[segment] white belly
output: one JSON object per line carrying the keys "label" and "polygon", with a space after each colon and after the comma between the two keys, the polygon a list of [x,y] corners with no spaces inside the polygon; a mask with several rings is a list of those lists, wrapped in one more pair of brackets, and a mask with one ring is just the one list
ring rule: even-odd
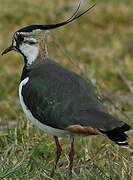
{"label": "white belly", "polygon": [[27,77],[20,83],[19,88],[19,94],[20,102],[24,112],[29,120],[36,126],[45,132],[50,135],[60,137],[61,135],[61,137],[65,136],[69,137],[70,135],[68,131],[64,130],[62,130],[50,127],[50,126],[45,125],[40,122],[35,118],[33,117],[32,113],[28,109],[25,104],[23,100],[23,97],[21,93],[22,89],[23,86],[28,82],[29,78],[30,77]]}

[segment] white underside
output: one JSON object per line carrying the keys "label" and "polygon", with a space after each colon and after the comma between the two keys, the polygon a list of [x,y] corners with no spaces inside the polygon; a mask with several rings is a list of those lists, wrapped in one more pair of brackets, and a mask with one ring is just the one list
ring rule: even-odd
{"label": "white underside", "polygon": [[48,134],[54,136],[61,137],[65,136],[70,137],[70,133],[66,130],[62,130],[50,127],[50,126],[45,125],[40,122],[35,118],[33,117],[32,113],[28,109],[25,104],[23,100],[23,97],[21,93],[22,89],[23,86],[28,82],[29,78],[28,76],[27,78],[26,78],[20,83],[19,88],[19,94],[20,102],[24,112],[29,120],[36,126]]}

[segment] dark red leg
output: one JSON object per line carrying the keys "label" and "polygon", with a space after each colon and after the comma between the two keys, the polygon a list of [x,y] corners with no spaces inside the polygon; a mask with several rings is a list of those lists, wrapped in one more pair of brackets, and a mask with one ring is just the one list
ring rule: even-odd
{"label": "dark red leg", "polygon": [[71,149],[69,155],[70,165],[70,169],[69,174],[70,180],[72,177],[72,171],[73,167],[74,153],[74,138],[72,138],[71,145]]}
{"label": "dark red leg", "polygon": [[55,137],[56,149],[57,147],[56,158],[56,162],[50,176],[51,177],[53,178],[54,174],[54,169],[55,171],[58,161],[59,161],[62,150],[62,149],[58,140],[58,137],[55,136],[54,139]]}

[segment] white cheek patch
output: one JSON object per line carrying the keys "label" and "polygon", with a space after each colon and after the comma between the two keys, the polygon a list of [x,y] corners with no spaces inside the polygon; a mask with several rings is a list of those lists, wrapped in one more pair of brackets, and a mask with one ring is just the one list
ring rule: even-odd
{"label": "white cheek patch", "polygon": [[25,38],[25,40],[30,42],[37,43],[37,40],[33,38]]}
{"label": "white cheek patch", "polygon": [[19,46],[20,51],[22,52],[27,59],[27,65],[31,65],[36,59],[39,53],[39,47],[36,45],[31,45],[24,43],[23,44]]}

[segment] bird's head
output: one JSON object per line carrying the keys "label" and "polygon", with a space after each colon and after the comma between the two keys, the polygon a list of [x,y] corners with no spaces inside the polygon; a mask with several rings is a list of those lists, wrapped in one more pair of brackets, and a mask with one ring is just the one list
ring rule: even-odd
{"label": "bird's head", "polygon": [[47,50],[45,44],[45,39],[46,41],[45,35],[46,37],[47,30],[45,30],[39,29],[38,25],[32,25],[23,28],[15,32],[12,39],[12,44],[6,49],[2,52],[2,55],[6,54],[11,51],[14,50],[20,53],[24,56],[25,60],[27,66],[31,65],[36,59],[41,59],[47,56]]}
{"label": "bird's head", "polygon": [[80,5],[79,3],[78,7],[72,16],[67,20],[63,22],[57,24],[45,25],[32,25],[22,28],[14,33],[12,40],[12,44],[6,49],[2,52],[2,55],[6,54],[11,51],[14,50],[20,53],[24,56],[25,60],[26,66],[30,65],[37,59],[41,59],[47,56],[47,50],[45,40],[46,42],[46,32],[48,32],[48,30],[57,28],[65,25],[68,24],[81,16],[87,12],[92,8],[96,5],[95,4],[90,7],[90,8],[83,12],[80,11]]}

